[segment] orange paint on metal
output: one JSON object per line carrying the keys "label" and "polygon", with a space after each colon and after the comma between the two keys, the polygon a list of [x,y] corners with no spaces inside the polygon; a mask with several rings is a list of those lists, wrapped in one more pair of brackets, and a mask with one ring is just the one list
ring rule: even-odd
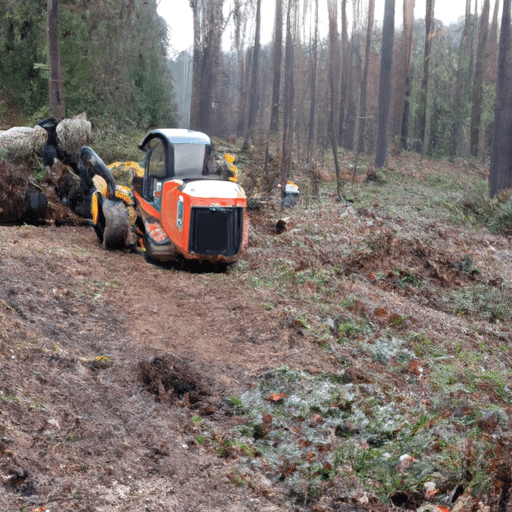
{"label": "orange paint on metal", "polygon": [[153,207],[144,199],[138,193],[134,191],[134,194],[142,210],[148,215],[153,217],[157,219],[160,219],[160,213]]}
{"label": "orange paint on metal", "polygon": [[167,237],[167,235],[160,225],[155,223],[148,223],[147,226],[150,235],[156,242],[160,242],[164,241]]}
{"label": "orange paint on metal", "polygon": [[163,213],[161,220],[162,226],[179,251],[187,258],[189,239],[191,204],[191,198],[186,194],[181,194],[176,189],[178,185],[175,181],[164,182],[162,193],[162,204],[161,208]]}

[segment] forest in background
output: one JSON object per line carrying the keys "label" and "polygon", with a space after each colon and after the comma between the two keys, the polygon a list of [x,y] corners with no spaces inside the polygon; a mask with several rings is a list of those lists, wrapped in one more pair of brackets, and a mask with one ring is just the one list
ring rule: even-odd
{"label": "forest in background", "polygon": [[[60,0],[60,30],[67,117],[85,111],[91,119],[123,129],[133,127],[143,130],[157,125],[191,127],[219,137],[244,137],[245,149],[252,143],[273,142],[278,154],[281,183],[287,179],[292,163],[297,160],[310,176],[313,192],[318,187],[316,148],[332,151],[340,192],[340,173],[337,160],[338,148],[369,156],[377,151],[376,168],[383,166],[387,149],[415,151],[432,158],[475,158],[482,162],[489,162],[493,142],[500,29],[498,20],[499,0],[484,0],[482,6],[467,0],[465,13],[456,24],[446,26],[435,18],[434,0],[427,0],[424,18],[414,19],[414,0],[403,0],[403,21],[395,28],[395,0],[386,0],[383,26],[375,23],[375,0],[328,0],[328,35],[319,31],[319,1],[275,0],[275,13],[261,13],[261,0],[190,0],[194,23],[193,53],[183,53],[172,63],[166,53],[170,42],[165,21],[157,14],[157,0],[92,1]],[[0,116],[5,120],[15,111],[21,119],[38,120],[48,115],[48,54],[46,40],[46,4],[40,0],[17,1],[7,0],[0,7]],[[275,22],[272,43],[261,44],[262,16]],[[228,50],[225,39],[232,41]]]}
{"label": "forest in background", "polygon": [[[405,0],[403,25],[395,30],[393,58],[392,90],[389,130],[389,141],[401,149],[416,150],[433,157],[477,156],[482,160],[488,157],[492,139],[498,46],[498,1],[489,17],[489,1],[486,12],[472,10],[469,1],[466,16],[462,15],[458,23],[445,26],[436,19],[433,2],[425,18],[413,20],[414,1]],[[334,111],[339,144],[349,150],[354,148],[357,124],[359,126],[359,146],[369,153],[374,152],[377,133],[379,71],[382,41],[382,26],[374,23],[374,2],[343,1],[330,5],[332,12],[330,31],[337,35],[319,39],[315,2],[291,2],[290,34],[294,48],[294,127],[299,151],[307,150],[313,103],[315,108],[317,140],[326,146],[333,127],[330,112]],[[218,81],[212,91],[214,120],[211,127],[219,134],[233,133],[242,136],[246,134],[249,123],[250,98],[257,102],[256,131],[263,140],[271,128],[276,84],[272,81],[278,61],[283,67],[285,50],[271,42],[257,51],[255,20],[257,3],[238,0],[235,4],[233,50],[219,55],[215,65]],[[192,81],[192,57],[185,52],[180,54],[174,66],[174,74],[181,80],[188,78]],[[208,33],[207,24],[208,1],[203,7],[201,34]],[[188,98],[184,98],[179,110],[186,115]],[[257,83],[252,86],[253,66],[257,67]],[[199,42],[200,48],[207,44],[202,35]],[[334,100],[331,81],[336,81]],[[201,119],[196,124],[203,126],[208,123]],[[222,30],[223,24],[219,21],[218,31]],[[281,112],[283,104],[281,83]]]}
{"label": "forest in background", "polygon": [[[318,2],[276,2],[276,15],[282,13],[272,43],[259,46],[258,1],[235,0],[232,15],[233,21],[232,50],[222,53],[220,43],[226,20],[220,14],[223,1],[195,1],[196,31],[194,56],[182,52],[173,65],[173,73],[179,82],[190,84],[192,88],[191,124],[218,135],[234,134],[246,137],[249,125],[259,140],[265,140],[270,131],[283,123],[287,65],[292,65],[293,128],[299,153],[307,151],[311,129],[319,143],[328,147],[330,134],[336,129],[338,144],[350,151],[356,143],[369,154],[375,150],[378,116],[378,93],[382,40],[382,26],[374,23],[375,2],[349,1],[329,2],[329,34],[322,39],[318,30]],[[419,151],[428,156],[445,158],[473,156],[485,160],[489,155],[493,132],[498,46],[498,0],[490,13],[489,1],[484,2],[484,10],[476,12],[468,2],[467,10],[458,23],[445,26],[435,18],[434,2],[428,2],[425,18],[413,20],[414,1],[405,0],[403,24],[394,30],[389,128],[389,141],[398,148]],[[203,70],[194,84],[195,55],[202,55]],[[188,98],[185,94],[179,104],[182,121],[187,122]],[[208,95],[210,112],[193,104]],[[217,71],[209,78],[208,65]],[[289,52],[287,63],[285,45],[287,36]]]}
{"label": "forest in background", "polygon": [[[152,125],[176,125],[176,116],[172,93],[172,78],[168,67],[166,51],[168,41],[165,21],[156,12],[157,0],[60,0],[60,41],[66,100],[66,115],[70,117],[84,111],[101,124],[130,127],[137,125],[144,129]],[[48,116],[48,76],[49,72],[46,28],[47,24],[47,3],[40,0],[6,0],[0,3],[0,116],[2,128],[12,119],[28,122],[42,119]]]}
{"label": "forest in background", "polygon": [[[338,149],[354,151],[354,175],[360,154],[375,155],[375,172],[384,167],[388,150],[418,152],[424,157],[453,159],[469,158],[490,164],[489,184],[491,197],[512,186],[510,163],[512,159],[512,77],[509,71],[512,60],[510,0],[504,0],[499,27],[500,1],[483,0],[482,4],[467,0],[464,14],[457,23],[446,26],[435,18],[435,0],[426,0],[424,18],[414,19],[415,0],[403,0],[403,19],[401,27],[395,27],[395,0],[385,0],[382,27],[375,23],[375,0],[334,0],[303,2],[296,0],[275,0],[273,42],[265,47],[261,43],[262,17],[267,24],[272,13],[262,13],[262,0],[191,0],[194,33],[192,59],[182,54],[176,72],[181,83],[191,83],[189,127],[215,135],[244,137],[244,149],[256,143],[278,146],[279,180],[283,188],[295,162],[310,176],[312,193],[316,194],[321,177],[318,171],[318,147],[332,151],[339,199],[343,199],[343,182]],[[319,31],[319,3],[328,11],[328,36]],[[181,119],[186,121],[186,95],[181,101]],[[231,49],[225,52],[225,32],[228,26]]]}

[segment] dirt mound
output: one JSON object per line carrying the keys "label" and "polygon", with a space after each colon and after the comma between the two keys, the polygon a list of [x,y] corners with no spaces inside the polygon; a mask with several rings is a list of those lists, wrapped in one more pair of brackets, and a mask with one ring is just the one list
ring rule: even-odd
{"label": "dirt mound", "polygon": [[29,182],[26,174],[5,160],[0,159],[0,223],[14,223],[22,221],[26,218],[28,206],[27,203],[27,198],[29,191]]}
{"label": "dirt mound", "polygon": [[[346,263],[345,274],[356,273],[362,273],[383,288],[390,289],[404,288],[408,284],[414,285],[425,279],[434,281],[438,286],[461,286],[469,281],[479,280],[479,271],[475,267],[469,255],[456,251],[449,252],[434,248],[417,240],[400,239],[389,232],[379,232],[369,236],[366,242],[367,247],[362,251],[353,255]],[[377,280],[377,273],[381,273],[381,278]]]}
{"label": "dirt mound", "polygon": [[203,382],[201,375],[185,362],[172,355],[165,355],[167,356],[158,357],[139,363],[139,378],[144,385],[147,391],[156,395],[162,401],[173,402],[175,398],[181,399],[185,398],[186,402],[192,405],[196,404],[206,397],[211,396],[208,386]]}
{"label": "dirt mound", "polygon": [[171,406],[178,406],[185,407],[204,417],[212,419],[221,423],[234,416],[233,405],[225,399],[226,389],[214,382],[210,382],[205,376],[214,372],[210,371],[202,371],[172,354],[166,354],[138,363],[138,377],[145,390],[156,396],[156,400]]}

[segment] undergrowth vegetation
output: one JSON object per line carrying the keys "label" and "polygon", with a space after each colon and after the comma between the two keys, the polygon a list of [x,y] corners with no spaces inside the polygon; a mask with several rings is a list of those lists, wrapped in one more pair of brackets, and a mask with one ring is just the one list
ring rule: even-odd
{"label": "undergrowth vegetation", "polygon": [[[491,200],[481,171],[468,163],[453,164],[420,160],[413,155],[400,155],[381,174],[380,184],[349,181],[349,161],[344,162],[347,172],[342,201],[337,201],[334,182],[324,182],[318,199],[310,197],[308,180],[294,176],[301,189],[300,205],[293,210],[282,212],[274,196],[265,212],[257,211],[251,217],[250,250],[235,272],[237,278],[258,292],[269,315],[277,316],[299,337],[314,343],[338,371],[317,375],[285,365],[261,374],[250,391],[229,399],[245,422],[227,434],[233,446],[246,446],[241,458],[253,470],[261,471],[297,507],[311,504],[350,500],[357,496],[375,496],[383,502],[417,509],[421,503],[451,507],[461,495],[479,501],[504,492],[502,477],[491,468],[511,465],[493,447],[508,440],[512,397],[509,349],[511,330],[509,306],[512,296],[510,263],[512,252],[507,234],[512,226],[508,193]],[[281,235],[274,232],[274,222],[286,216],[287,229]],[[214,442],[207,435],[202,442]]]}
{"label": "undergrowth vegetation", "polygon": [[[277,181],[275,176],[263,176],[263,152],[245,152],[218,143],[216,147],[237,153],[240,179],[251,200],[249,247],[242,259],[225,273],[189,273],[173,268],[146,266],[135,254],[103,252],[96,246],[87,254],[81,239],[65,249],[59,248],[57,230],[38,246],[23,246],[33,227],[19,227],[16,239],[7,229],[3,235],[5,259],[21,265],[25,278],[35,264],[45,269],[47,284],[29,288],[15,279],[1,305],[14,318],[19,308],[29,321],[37,311],[37,323],[46,317],[39,311],[43,287],[65,319],[47,321],[51,345],[21,335],[13,322],[11,338],[2,338],[7,363],[14,368],[24,351],[61,366],[53,370],[61,397],[61,379],[87,378],[87,385],[117,391],[115,403],[126,408],[126,422],[118,431],[118,451],[107,445],[101,456],[125,461],[131,486],[141,485],[151,468],[170,482],[163,460],[171,460],[167,450],[177,440],[187,457],[205,455],[218,462],[231,488],[276,506],[275,510],[309,510],[328,512],[346,508],[386,510],[389,505],[439,512],[465,502],[470,510],[505,511],[511,490],[512,321],[510,311],[512,296],[510,197],[506,191],[490,201],[484,172],[469,162],[449,163],[424,160],[410,153],[391,157],[378,182],[366,182],[362,173],[351,182],[351,155],[341,155],[344,184],[340,201],[327,159],[320,163],[324,177],[318,198],[311,196],[308,179],[298,166],[291,177],[302,191],[296,208],[282,211],[276,187],[267,195],[263,185]],[[140,384],[129,380],[122,389],[120,377],[151,351],[177,351],[181,341],[181,357],[193,359],[183,372],[192,381],[190,370],[200,357],[204,366],[221,382],[230,375],[239,387],[196,408],[185,390],[176,401],[165,384],[174,377],[169,365],[155,375],[151,395],[140,392]],[[15,382],[13,369],[0,394],[0,403],[29,415],[58,415],[59,408],[41,384],[47,377],[25,365],[38,386],[29,391]],[[138,159],[139,133],[122,136],[107,128],[95,133],[94,149],[107,162]],[[87,449],[96,437],[87,438],[75,423],[61,415],[68,424],[64,439]],[[167,445],[159,439],[147,461],[140,454],[147,451],[147,435],[155,426],[174,439]],[[159,416],[185,410],[186,428],[177,436]],[[76,465],[82,476],[95,473],[96,455]],[[129,327],[137,320],[137,359],[129,351]],[[153,296],[140,289],[141,274],[153,276]],[[84,345],[72,330],[75,316],[87,325],[80,333],[89,344]],[[61,292],[52,284],[56,273],[70,267]],[[110,406],[101,421],[82,419],[84,425],[113,421]],[[139,460],[124,439],[125,427],[131,443],[140,442]],[[112,317],[118,322],[117,344],[111,342]],[[166,333],[171,327],[185,326],[181,336]],[[190,350],[195,337],[205,336],[196,352]],[[209,344],[216,335],[222,338],[215,353]],[[57,257],[63,261],[50,272],[45,268]],[[100,259],[108,262],[102,275],[96,275]],[[163,359],[149,358],[143,364],[156,367]],[[104,308],[108,297],[119,308],[113,311]],[[90,389],[80,383],[75,399]],[[141,409],[135,422],[132,401]],[[153,423],[144,424],[154,407]],[[223,325],[214,323],[222,310]]]}

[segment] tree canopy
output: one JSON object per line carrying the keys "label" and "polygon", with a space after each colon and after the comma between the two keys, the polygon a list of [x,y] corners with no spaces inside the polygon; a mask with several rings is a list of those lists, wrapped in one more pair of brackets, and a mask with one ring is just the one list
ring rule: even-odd
{"label": "tree canopy", "polygon": [[[392,69],[388,145],[400,150],[417,150],[428,156],[444,158],[475,157],[483,161],[489,159],[493,130],[494,95],[497,70],[496,17],[466,10],[456,23],[445,25],[437,18],[433,2],[429,2],[425,17],[413,19],[414,4],[412,0],[397,2],[404,14],[404,23],[396,23],[393,31],[396,43],[392,49]],[[295,54],[293,74],[295,78],[293,137],[299,152],[308,146],[312,75],[316,77],[317,118],[315,128],[317,142],[325,148],[330,145],[335,129],[339,146],[352,151],[356,142],[359,149],[371,154],[375,151],[378,133],[384,133],[378,127],[378,89],[382,51],[382,22],[373,24],[373,2],[356,0],[334,0],[337,10],[335,34],[326,33],[327,0],[322,0],[323,31],[314,50],[315,11],[313,2],[299,2],[297,16],[300,23],[293,44]],[[203,80],[210,98],[209,127],[218,136],[246,135],[248,115],[252,101],[251,131],[254,141],[266,141],[271,132],[282,133],[285,102],[289,100],[283,87],[288,65],[279,59],[284,50],[281,34],[287,20],[266,12],[263,21],[267,24],[274,22],[274,41],[261,41],[261,49],[256,49],[257,0],[223,0],[223,16],[215,17],[215,23],[204,27],[199,25],[196,40],[202,42],[208,31],[215,30],[216,40],[223,38],[222,52],[213,54],[215,81]],[[188,59],[196,61],[194,76],[197,82],[213,68],[205,59],[210,57],[202,46],[196,45]],[[192,88],[192,109],[187,96],[179,106],[183,120],[205,95],[201,88]],[[197,20],[202,19],[219,0],[199,0],[193,3]],[[183,52],[176,72],[184,76],[191,65],[187,62],[187,54]],[[471,111],[480,113],[472,122],[479,140],[471,147]],[[259,59],[255,83],[253,62],[257,55]],[[282,12],[286,13],[291,0],[283,0]],[[197,122],[194,127],[205,130],[207,126]],[[332,70],[337,70],[333,89]],[[230,30],[235,34],[229,47]],[[316,64],[312,58],[316,50]]]}
{"label": "tree canopy", "polygon": [[[145,127],[159,124],[170,126],[176,125],[176,113],[172,98],[172,80],[166,55],[168,39],[166,22],[157,14],[157,0],[103,0],[99,2],[88,0],[60,0],[60,35],[67,117],[84,111],[91,117],[108,117],[111,124],[135,123]],[[0,114],[9,107],[17,109],[27,116],[45,117],[48,107],[48,53],[46,36],[47,4],[37,0],[6,0],[0,4]]]}

